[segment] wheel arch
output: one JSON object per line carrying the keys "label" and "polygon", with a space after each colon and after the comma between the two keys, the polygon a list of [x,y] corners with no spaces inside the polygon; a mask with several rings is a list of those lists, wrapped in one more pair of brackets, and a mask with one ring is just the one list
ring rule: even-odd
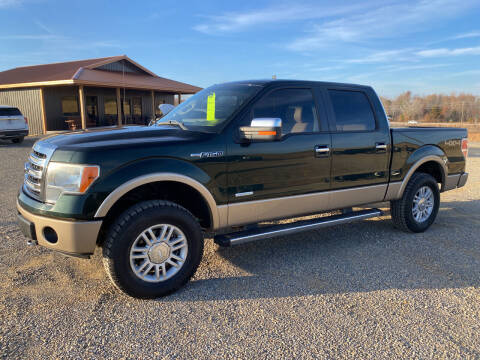
{"label": "wheel arch", "polygon": [[441,186],[441,191],[444,191],[447,182],[448,170],[446,163],[446,156],[442,150],[435,146],[425,146],[412,153],[406,161],[406,165],[413,164],[411,165],[402,181],[389,184],[385,200],[394,200],[402,197],[407,185],[414,173],[419,172],[424,172],[433,176]]}
{"label": "wheel arch", "polygon": [[140,176],[132,179],[122,184],[107,196],[98,208],[94,216],[96,218],[103,218],[107,216],[109,212],[120,199],[125,195],[129,193],[133,190],[138,189],[145,185],[149,184],[167,182],[180,184],[186,186],[196,192],[203,200],[208,208],[209,214],[209,221],[211,229],[215,229],[219,227],[219,216],[216,202],[209,190],[202,184],[193,178],[179,174],[164,172],[166,173],[156,173]]}

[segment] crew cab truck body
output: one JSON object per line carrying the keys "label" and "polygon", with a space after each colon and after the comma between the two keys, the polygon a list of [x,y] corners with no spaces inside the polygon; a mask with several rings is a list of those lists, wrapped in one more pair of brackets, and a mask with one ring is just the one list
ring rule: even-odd
{"label": "crew cab truck body", "polygon": [[[423,232],[434,222],[439,207],[440,192],[463,186],[469,177],[465,170],[467,134],[466,129],[448,128],[406,128],[390,129],[385,112],[374,90],[367,86],[319,82],[274,80],[270,81],[248,81],[215,85],[200,92],[174,109],[152,127],[120,127],[107,130],[88,130],[44,138],[35,144],[25,166],[25,181],[18,195],[19,225],[31,244],[38,244],[70,255],[88,257],[98,245],[103,247],[104,265],[113,283],[128,294],[139,297],[158,297],[174,291],[187,282],[194,273],[202,257],[204,232],[211,233],[218,244],[225,246],[381,215],[378,209],[351,211],[351,207],[390,200],[393,224],[404,231]],[[263,221],[295,217],[338,209],[343,211],[339,215],[275,226],[255,226]]]}

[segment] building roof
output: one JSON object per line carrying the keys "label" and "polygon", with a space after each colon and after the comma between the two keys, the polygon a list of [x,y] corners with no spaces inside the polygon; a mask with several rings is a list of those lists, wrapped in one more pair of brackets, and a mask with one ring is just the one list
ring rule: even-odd
{"label": "building roof", "polygon": [[65,85],[69,84],[144,89],[189,94],[198,92],[201,88],[188,84],[160,77],[124,55],[118,56],[40,65],[20,67],[0,72],[0,88],[12,88],[42,86]]}

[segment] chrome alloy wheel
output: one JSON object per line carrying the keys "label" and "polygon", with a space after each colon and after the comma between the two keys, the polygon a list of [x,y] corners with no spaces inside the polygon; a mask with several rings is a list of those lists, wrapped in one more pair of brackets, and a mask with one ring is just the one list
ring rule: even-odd
{"label": "chrome alloy wheel", "polygon": [[415,220],[419,223],[426,221],[432,213],[434,208],[434,196],[432,190],[427,186],[422,186],[416,193],[414,197],[413,202],[412,213]]}
{"label": "chrome alloy wheel", "polygon": [[135,275],[143,281],[152,282],[162,282],[172,277],[181,269],[185,262],[188,252],[188,244],[184,233],[176,226],[169,224],[159,224],[148,228],[141,233],[136,239],[130,249],[130,265]]}

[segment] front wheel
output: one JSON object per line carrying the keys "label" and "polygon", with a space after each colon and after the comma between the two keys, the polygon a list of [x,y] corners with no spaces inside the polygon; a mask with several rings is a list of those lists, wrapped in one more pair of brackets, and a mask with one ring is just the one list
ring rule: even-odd
{"label": "front wheel", "polygon": [[194,274],[201,260],[203,253],[203,236],[198,222],[188,210],[172,202],[156,200],[142,202],[133,206],[123,213],[112,226],[103,246],[103,260],[106,271],[115,286],[129,295],[140,298],[154,298],[166,295],[175,291],[186,283]]}
{"label": "front wheel", "polygon": [[408,183],[401,199],[393,201],[391,201],[391,216],[395,227],[405,231],[414,232],[422,232],[428,229],[434,222],[438,212],[440,201],[440,195],[438,185],[436,181],[431,175],[424,173],[415,173]]}

